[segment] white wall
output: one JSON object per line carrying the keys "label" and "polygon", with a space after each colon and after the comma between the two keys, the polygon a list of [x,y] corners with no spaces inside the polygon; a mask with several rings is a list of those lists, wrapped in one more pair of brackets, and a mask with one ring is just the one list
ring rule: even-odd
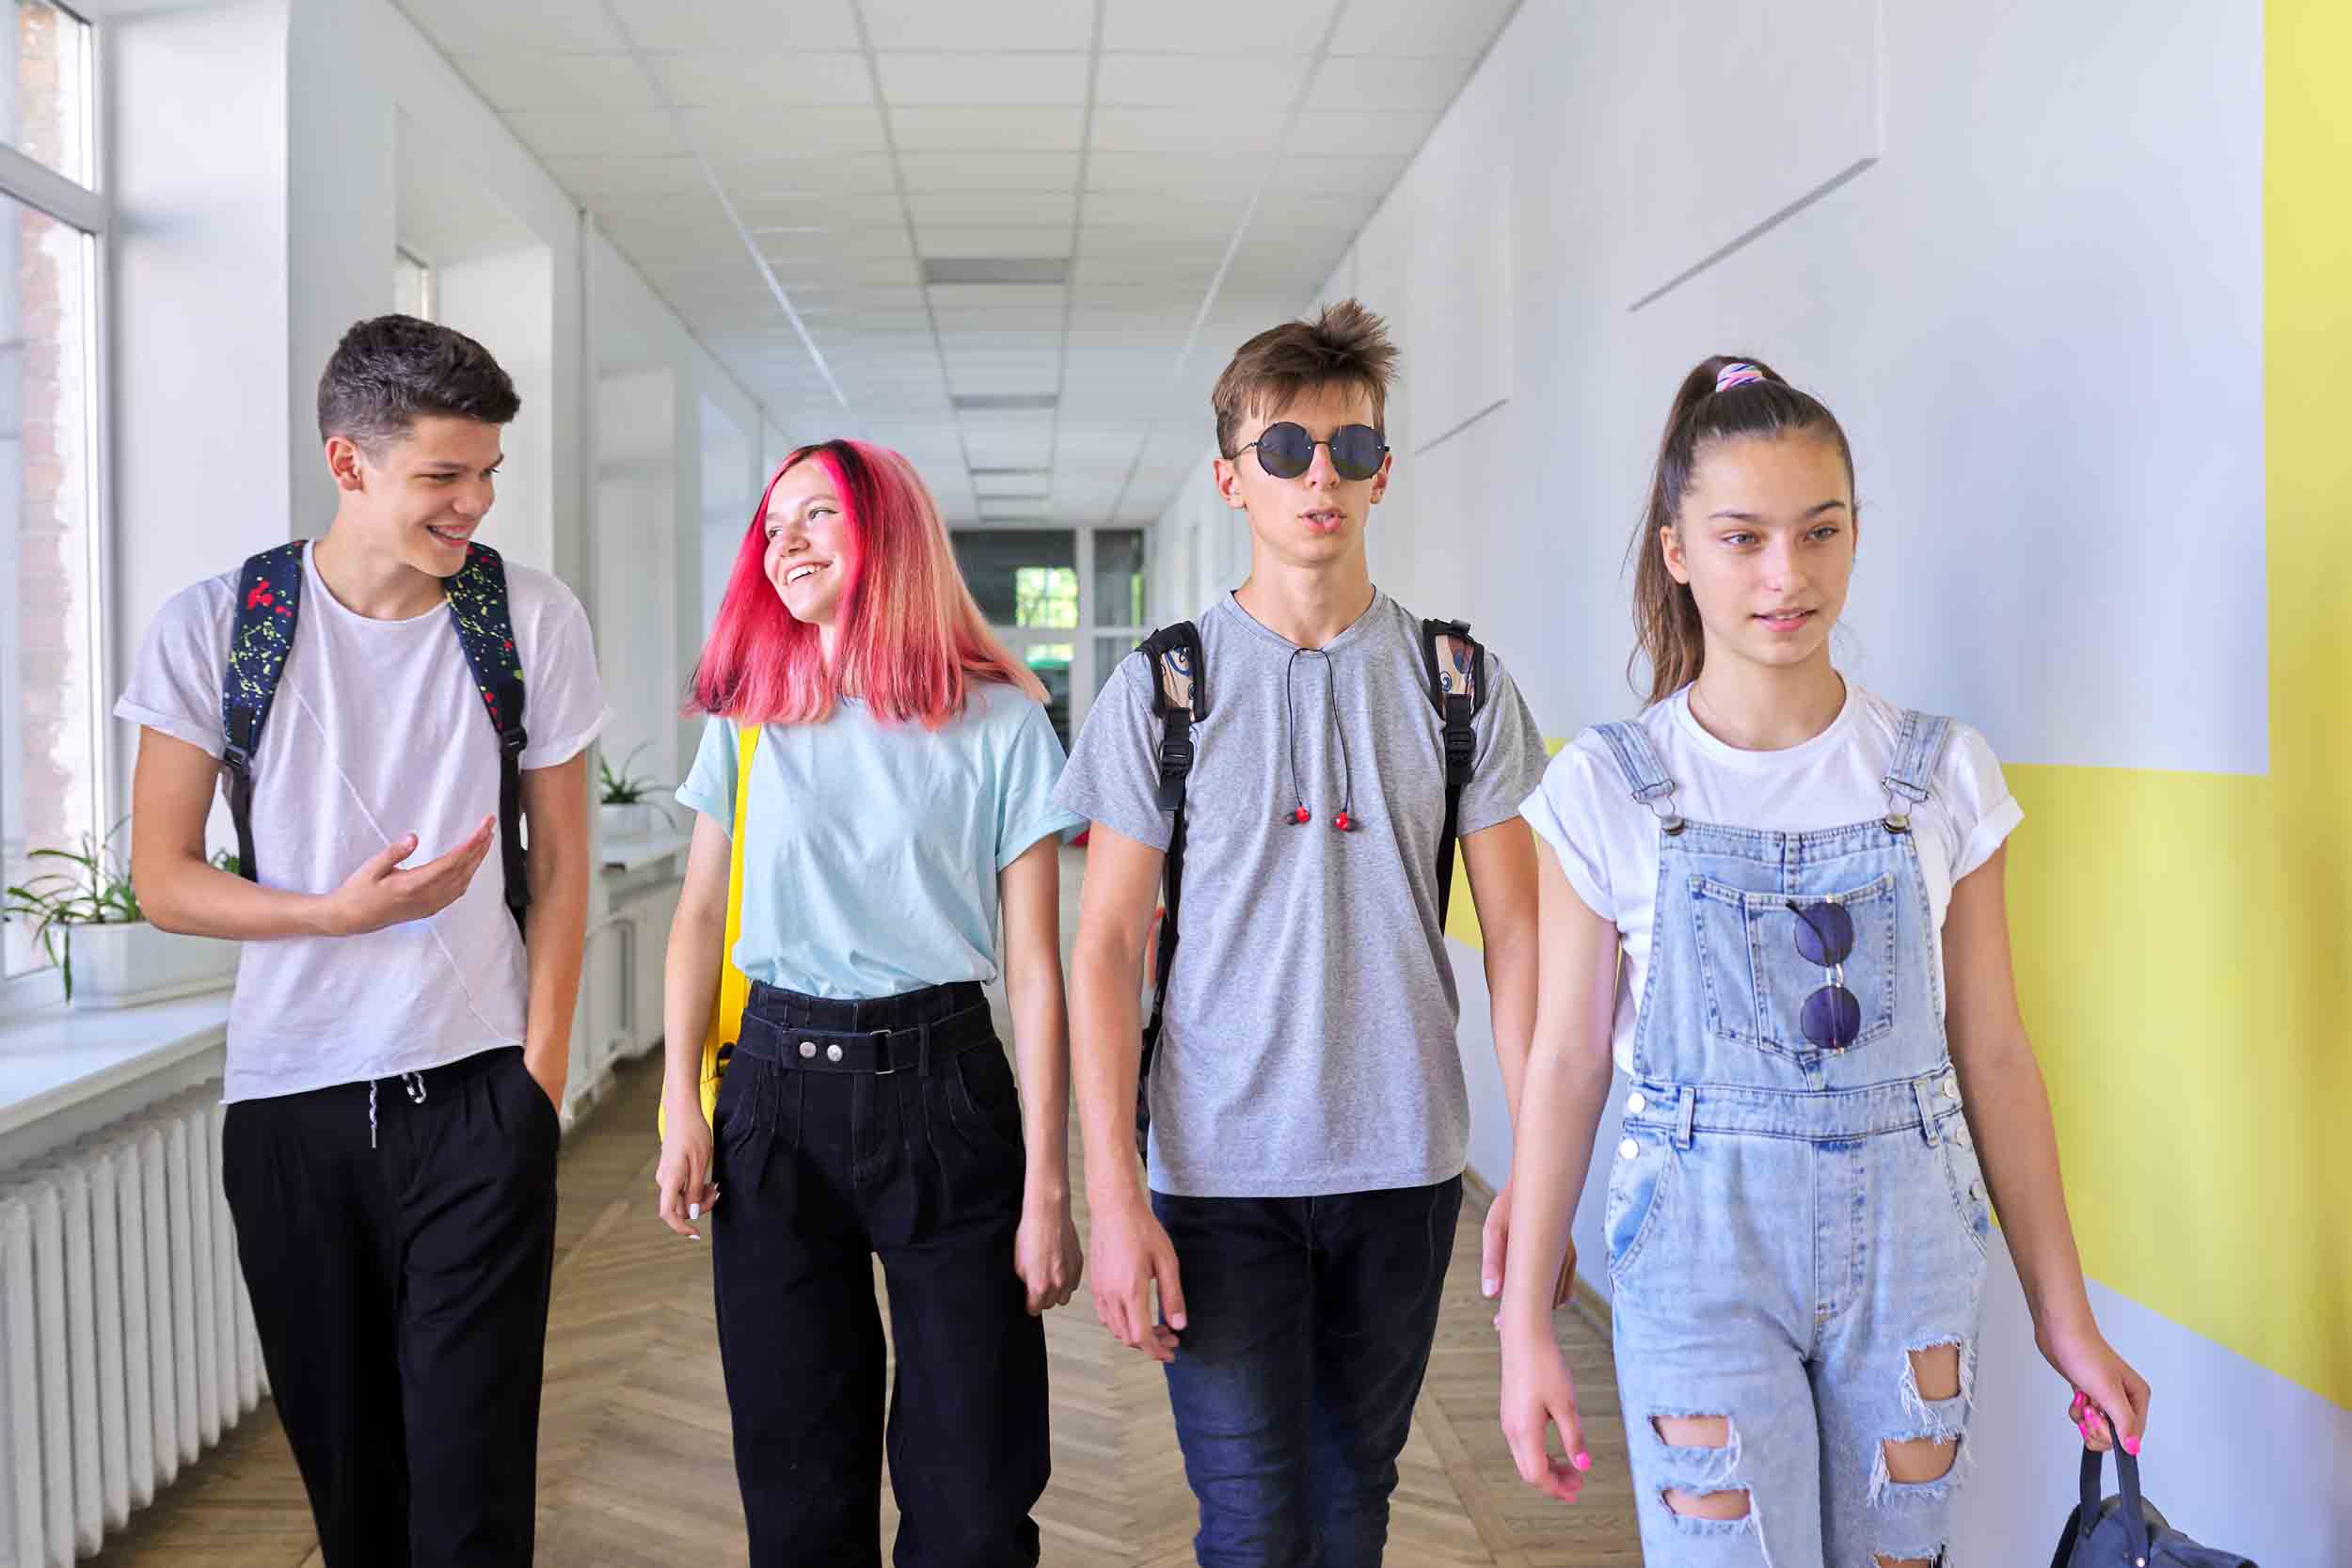
{"label": "white wall", "polygon": [[[1672,389],[1693,362],[1714,351],[1757,354],[1836,408],[1856,448],[1861,559],[1837,650],[1842,668],[1903,703],[1966,716],[2012,762],[2259,772],[2267,756],[2262,378],[2262,8],[2253,0],[2141,7],[2126,24],[2089,1],[1961,8],[1826,0],[1759,9],[1701,0],[1602,7],[1529,0],[1325,289],[1387,314],[1402,348],[1405,382],[1390,409],[1396,478],[1370,533],[1375,575],[1422,611],[1464,614],[1509,664],[1548,735],[1563,736],[1638,705],[1624,677],[1631,639],[1625,552]],[[2352,1451],[2352,1415],[2093,1283],[2105,1329],[2159,1386],[2149,1484],[2181,1527],[2267,1560],[2317,1561],[2352,1544],[2338,1454]],[[2074,1438],[2058,1417],[2067,1392],[2035,1353],[2012,1269],[1995,1251],[1960,1561],[2002,1565],[2043,1560],[2072,1500]],[[1472,1164],[1492,1181],[1507,1173],[1508,1147],[1477,953],[1454,948],[1475,1110]],[[1606,1290],[1597,1200],[1577,1226],[1586,1277]]]}

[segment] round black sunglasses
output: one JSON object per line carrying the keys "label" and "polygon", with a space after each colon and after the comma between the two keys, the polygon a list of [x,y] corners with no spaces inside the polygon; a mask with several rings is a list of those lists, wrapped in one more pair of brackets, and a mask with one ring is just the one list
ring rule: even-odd
{"label": "round black sunglasses", "polygon": [[1270,476],[1286,479],[1299,477],[1311,467],[1316,446],[1327,446],[1333,470],[1343,479],[1360,482],[1376,474],[1389,450],[1381,433],[1369,425],[1352,424],[1338,428],[1327,441],[1316,441],[1303,426],[1292,421],[1280,421],[1266,427],[1257,439],[1239,448],[1235,453],[1256,448],[1261,466]]}
{"label": "round black sunglasses", "polygon": [[1829,982],[1807,996],[1802,1006],[1801,1026],[1805,1038],[1820,1049],[1842,1050],[1855,1042],[1862,1029],[1859,1001],[1844,984],[1843,965],[1853,950],[1855,931],[1851,914],[1840,904],[1825,902],[1792,907],[1797,919],[1795,941],[1801,958],[1830,972]]}

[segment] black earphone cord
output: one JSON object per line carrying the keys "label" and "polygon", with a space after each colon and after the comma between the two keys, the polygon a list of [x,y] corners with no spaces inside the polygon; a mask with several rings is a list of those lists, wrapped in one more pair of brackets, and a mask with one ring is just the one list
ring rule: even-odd
{"label": "black earphone cord", "polygon": [[1294,671],[1297,658],[1311,653],[1321,659],[1327,674],[1327,702],[1331,728],[1339,748],[1343,765],[1343,801],[1339,817],[1353,818],[1352,771],[1343,731],[1337,715],[1335,680],[1329,655],[1322,650],[1295,648],[1285,668],[1285,735],[1291,782],[1298,814],[1310,812],[1301,788],[1296,752],[1296,732],[1294,697]]}

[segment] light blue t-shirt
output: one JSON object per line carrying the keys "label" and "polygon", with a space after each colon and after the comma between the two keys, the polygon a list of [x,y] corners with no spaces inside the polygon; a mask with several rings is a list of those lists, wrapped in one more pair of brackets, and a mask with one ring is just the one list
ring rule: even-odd
{"label": "light blue t-shirt", "polygon": [[[1047,834],[1073,835],[1085,822],[1051,799],[1066,757],[1042,706],[1010,685],[976,682],[964,714],[939,730],[877,721],[860,702],[846,698],[824,723],[766,726],[754,757],[747,813],[742,917],[733,960],[751,978],[807,995],[843,999],[888,996],[948,982],[996,980],[999,930],[998,873]],[[730,720],[712,717],[676,800],[732,832],[739,730]]]}

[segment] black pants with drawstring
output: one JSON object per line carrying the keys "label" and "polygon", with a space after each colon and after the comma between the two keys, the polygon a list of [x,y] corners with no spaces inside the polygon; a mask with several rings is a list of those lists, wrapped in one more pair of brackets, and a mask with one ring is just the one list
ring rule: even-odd
{"label": "black pants with drawstring", "polygon": [[[879,1565],[881,1470],[886,1456],[900,1515],[894,1558],[899,1568],[1035,1568],[1041,1538],[1030,1514],[1050,1472],[1045,1339],[1014,1267],[1025,1169],[1017,1086],[1001,1045],[991,1037],[888,1073],[801,1069],[798,1049],[757,1058],[739,1043],[717,1100],[714,1178],[722,1193],[709,1219],[720,1344],[754,1567]],[[752,1012],[784,1029],[885,1031],[939,1022],[984,1003],[978,985],[964,983],[865,1002],[820,1000],[757,985]],[[878,1254],[886,1278],[898,1370],[884,1424],[885,1348],[872,1272]]]}
{"label": "black pants with drawstring", "polygon": [[419,1073],[230,1104],[225,1116],[223,1178],[272,1392],[311,1503],[327,1568],[505,1568],[532,1561],[537,1433],[556,1209],[557,1112],[511,1046]]}

